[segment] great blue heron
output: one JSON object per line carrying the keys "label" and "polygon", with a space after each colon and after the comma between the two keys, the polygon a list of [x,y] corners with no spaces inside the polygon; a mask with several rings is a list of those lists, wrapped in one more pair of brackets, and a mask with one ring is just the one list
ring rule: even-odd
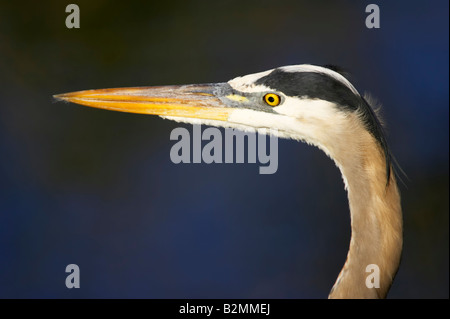
{"label": "great blue heron", "polygon": [[[391,162],[391,156],[380,123],[368,102],[336,68],[330,66],[292,65],[235,78],[225,83],[192,85],[126,88],[92,90],[56,95],[55,98],[92,107],[118,111],[158,115],[174,121],[234,128],[303,141],[318,147],[334,160],[341,172],[348,195],[350,209],[352,234],[347,259],[330,293],[328,298],[385,298],[399,266],[402,244],[402,216],[399,192]],[[379,287],[366,284],[368,265],[376,265],[379,271]]]}

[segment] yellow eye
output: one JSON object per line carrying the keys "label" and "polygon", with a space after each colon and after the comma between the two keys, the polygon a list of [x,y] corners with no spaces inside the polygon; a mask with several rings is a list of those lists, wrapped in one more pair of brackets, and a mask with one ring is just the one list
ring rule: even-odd
{"label": "yellow eye", "polygon": [[280,104],[281,100],[280,96],[277,95],[273,93],[269,93],[265,95],[264,96],[264,101],[270,106],[278,106]]}

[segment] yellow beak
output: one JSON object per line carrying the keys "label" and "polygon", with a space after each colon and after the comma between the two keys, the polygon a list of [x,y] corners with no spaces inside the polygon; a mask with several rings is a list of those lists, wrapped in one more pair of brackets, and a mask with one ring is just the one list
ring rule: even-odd
{"label": "yellow beak", "polygon": [[187,85],[177,86],[139,87],[90,90],[54,95],[56,99],[92,107],[115,111],[177,117],[205,119],[226,121],[233,110],[233,108],[224,103],[221,97],[227,94],[230,86],[226,83],[219,83],[217,84]]}

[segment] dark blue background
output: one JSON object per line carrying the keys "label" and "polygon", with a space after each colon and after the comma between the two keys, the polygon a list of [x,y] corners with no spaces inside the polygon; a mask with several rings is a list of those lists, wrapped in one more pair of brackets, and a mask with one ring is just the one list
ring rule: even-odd
{"label": "dark blue background", "polygon": [[[448,1],[375,1],[381,8],[381,29],[369,30],[364,25],[366,1],[207,1],[138,2],[76,1],[81,10],[81,29],[66,29],[64,1],[2,2],[0,6],[0,298],[325,298],[344,263],[350,239],[349,211],[340,173],[331,160],[318,149],[292,141],[279,140],[279,169],[275,175],[258,175],[258,164],[173,164],[169,159],[171,130],[180,124],[155,117],[95,110],[71,104],[53,103],[52,94],[91,88],[217,82],[283,65],[308,63],[340,65],[351,72],[357,89],[370,92],[382,103],[389,144],[409,179],[401,186],[405,229],[405,244],[401,267],[389,296],[393,298],[449,298],[449,199],[448,195],[449,87]],[[65,288],[65,266],[74,262],[81,267],[81,289]]]}

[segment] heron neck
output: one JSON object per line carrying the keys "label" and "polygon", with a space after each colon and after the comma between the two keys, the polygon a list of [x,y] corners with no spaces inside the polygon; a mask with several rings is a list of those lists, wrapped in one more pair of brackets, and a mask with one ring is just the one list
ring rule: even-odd
{"label": "heron neck", "polygon": [[[386,185],[386,174],[385,159],[381,149],[372,136],[366,132],[355,137],[355,146],[353,150],[347,148],[344,155],[336,159],[347,186],[351,217],[351,228],[352,234],[346,262],[333,288],[330,293],[329,298],[385,298],[398,268],[402,247],[402,218],[400,198],[394,174],[390,174],[390,180]],[[379,288],[377,288],[377,279],[379,279]]]}

